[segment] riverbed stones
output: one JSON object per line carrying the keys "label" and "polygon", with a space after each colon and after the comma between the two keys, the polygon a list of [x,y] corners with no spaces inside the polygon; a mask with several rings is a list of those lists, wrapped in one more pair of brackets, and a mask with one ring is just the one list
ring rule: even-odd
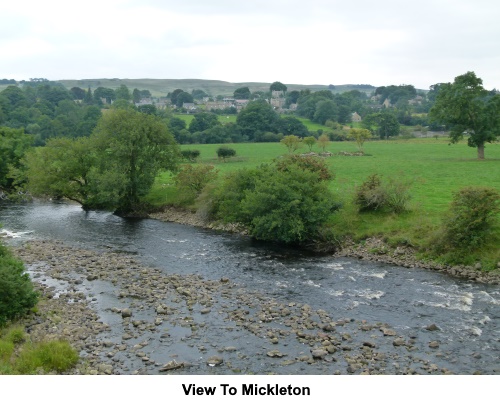
{"label": "riverbed stones", "polygon": [[393,330],[389,328],[383,327],[379,329],[383,334],[385,336],[395,336],[398,334]]}
{"label": "riverbed stones", "polygon": [[[158,345],[184,344],[191,350],[199,350],[200,357],[220,346],[215,342],[204,340],[203,330],[210,325],[208,318],[206,323],[198,323],[202,309],[209,308],[223,322],[221,331],[236,331],[253,334],[252,339],[262,339],[265,350],[261,353],[252,353],[251,346],[238,348],[237,354],[226,350],[228,358],[225,364],[230,360],[250,358],[256,356],[260,358],[286,356],[278,350],[269,350],[269,339],[279,339],[279,343],[291,348],[298,342],[303,343],[302,350],[325,350],[324,357],[314,357],[298,351],[288,353],[303,369],[311,367],[310,371],[321,373],[333,373],[328,363],[336,361],[344,374],[348,364],[355,373],[401,374],[428,371],[413,364],[419,362],[404,350],[392,348],[392,339],[381,338],[385,329],[388,337],[397,337],[389,324],[373,322],[373,328],[361,321],[344,317],[334,322],[328,312],[299,303],[280,302],[261,293],[251,293],[230,283],[219,280],[206,280],[198,275],[167,275],[157,270],[144,267],[129,257],[107,253],[90,258],[91,253],[61,246],[41,245],[34,241],[34,249],[30,252],[23,252],[30,262],[39,262],[45,248],[49,247],[52,259],[48,272],[53,271],[64,281],[71,281],[78,277],[83,279],[92,274],[99,275],[99,283],[112,282],[116,285],[115,295],[122,291],[121,306],[134,312],[130,317],[125,317],[119,324],[123,330],[114,336],[125,338],[115,346],[107,347],[99,343],[97,337],[102,330],[109,330],[109,326],[104,325],[87,306],[89,302],[79,302],[86,297],[74,291],[83,285],[71,284],[71,290],[61,294],[56,290],[52,290],[56,299],[44,301],[44,306],[52,301],[55,306],[64,301],[58,319],[59,323],[66,323],[68,318],[76,319],[77,327],[51,324],[38,333],[38,339],[49,336],[67,336],[76,347],[80,347],[85,353],[87,365],[78,372],[105,374],[97,368],[100,363],[107,362],[112,366],[111,373],[132,373],[136,368],[139,374],[155,373],[153,352],[158,349]],[[150,330],[155,332],[156,344],[142,348],[136,346],[138,341],[150,336]],[[411,350],[416,350],[417,342],[410,339],[408,344],[401,335],[401,342],[405,349],[415,345]],[[83,308],[88,314],[83,321],[78,312],[68,313],[73,306],[79,310]],[[170,326],[162,331],[156,330],[156,323],[161,319]],[[123,310],[114,307],[108,315],[113,318],[121,315]],[[155,309],[168,307],[168,314],[159,314]],[[76,276],[71,272],[79,267],[87,269]],[[268,365],[272,363],[284,367],[285,363],[267,359]],[[441,364],[436,352],[432,352],[434,363]],[[140,362],[127,368],[123,362],[132,361]],[[391,366],[393,361],[402,365],[397,370]],[[259,323],[259,315],[263,315],[268,322]],[[376,343],[376,348],[362,343]],[[242,365],[238,365],[242,372],[248,372]],[[180,339],[178,333],[179,326],[183,329]],[[142,352],[143,356],[136,357],[135,352]],[[188,304],[195,312],[188,313]],[[426,342],[421,342],[419,347],[426,346]],[[85,285],[89,291],[90,282]]]}
{"label": "riverbed stones", "polygon": [[402,338],[397,338],[393,340],[393,346],[404,346],[406,343],[404,339]]}
{"label": "riverbed stones", "polygon": [[313,358],[318,359],[322,359],[326,356],[328,355],[328,351],[322,348],[319,348],[311,350],[311,354]]}
{"label": "riverbed stones", "polygon": [[217,366],[221,365],[224,361],[224,359],[220,356],[215,355],[210,357],[206,360],[206,364],[211,367]]}
{"label": "riverbed stones", "polygon": [[266,353],[267,356],[273,358],[275,357],[280,358],[285,356],[286,355],[282,353],[278,350],[271,350]]}
{"label": "riverbed stones", "polygon": [[125,308],[121,310],[121,314],[122,318],[130,318],[132,315],[132,310],[129,308]]}

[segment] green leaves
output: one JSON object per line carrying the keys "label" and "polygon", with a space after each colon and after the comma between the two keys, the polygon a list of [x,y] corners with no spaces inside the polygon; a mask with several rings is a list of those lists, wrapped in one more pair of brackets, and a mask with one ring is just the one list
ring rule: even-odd
{"label": "green leaves", "polygon": [[164,124],[156,117],[131,110],[111,110],[104,115],[90,138],[68,139],[50,139],[45,147],[34,150],[27,154],[25,161],[28,178],[28,189],[35,195],[44,195],[54,197],[65,197],[78,202],[87,208],[103,208],[116,210],[124,214],[134,211],[139,204],[141,198],[148,193],[159,170],[174,169],[179,157],[177,145]]}
{"label": "green leaves", "polygon": [[21,261],[13,257],[11,253],[4,246],[0,244],[0,326],[3,326],[8,320],[12,320],[27,313],[36,303],[38,299],[38,294],[34,291],[33,286],[28,275],[24,271],[24,266]]}
{"label": "green leaves", "polygon": [[467,72],[466,74],[456,77],[453,83],[447,83],[441,84],[436,97],[436,101],[429,114],[432,121],[441,123],[450,127],[450,137],[452,143],[458,143],[467,133],[469,147],[478,147],[478,159],[484,159],[484,144],[494,142],[500,132],[500,94],[492,95],[487,92],[482,85],[482,80],[476,76],[474,72]]}
{"label": "green leaves", "polygon": [[272,241],[288,243],[301,243],[314,239],[333,211],[339,207],[328,187],[327,180],[332,177],[324,173],[321,162],[315,163],[310,162],[310,158],[305,162],[300,161],[301,156],[295,159],[287,158],[275,162],[271,165],[263,165],[256,169],[231,173],[212,194],[213,210],[214,215],[225,222],[234,222],[244,224],[249,230],[251,235],[258,239]]}

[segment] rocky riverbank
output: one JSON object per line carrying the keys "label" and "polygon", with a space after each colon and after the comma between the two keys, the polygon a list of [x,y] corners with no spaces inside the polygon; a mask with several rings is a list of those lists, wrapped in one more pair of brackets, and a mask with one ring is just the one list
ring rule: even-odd
{"label": "rocky riverbank", "polygon": [[197,374],[451,374],[447,364],[453,364],[452,353],[440,349],[437,325],[426,325],[420,332],[406,335],[389,324],[349,318],[298,302],[283,302],[235,284],[227,279],[209,280],[197,275],[180,276],[144,266],[132,256],[106,251],[99,252],[66,246],[56,241],[31,241],[16,249],[16,253],[28,266],[30,273],[42,292],[38,313],[27,321],[27,330],[32,341],[65,338],[80,352],[81,361],[72,374],[157,374],[162,373]]}
{"label": "rocky riverbank", "polygon": [[[361,243],[353,243],[347,240],[342,247],[334,253],[334,257],[353,257],[362,260],[391,264],[408,268],[414,268],[416,267],[433,270],[473,281],[490,284],[500,285],[500,261],[497,265],[497,271],[493,272],[486,272],[482,271],[480,262],[473,266],[448,266],[430,261],[424,261],[417,259],[417,253],[415,249],[407,246],[400,246],[396,248],[391,247],[378,238],[371,238]],[[207,222],[200,218],[196,213],[190,211],[168,207],[164,211],[151,214],[150,217],[154,219],[173,222],[216,230],[246,234],[243,228],[233,225],[225,225],[213,222]]]}

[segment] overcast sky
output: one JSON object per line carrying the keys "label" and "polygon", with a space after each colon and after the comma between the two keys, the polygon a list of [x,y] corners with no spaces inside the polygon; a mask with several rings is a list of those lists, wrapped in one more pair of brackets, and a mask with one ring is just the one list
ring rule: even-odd
{"label": "overcast sky", "polygon": [[252,0],[88,0],[79,2],[64,0],[13,0],[0,3],[0,77],[19,80],[42,76],[51,80],[66,79],[116,78],[212,79],[233,82],[282,82],[288,84],[371,84],[375,86],[409,84],[425,90],[435,83],[452,81],[456,76],[472,70],[482,79],[486,88],[500,88],[500,1],[496,0],[356,0]]}

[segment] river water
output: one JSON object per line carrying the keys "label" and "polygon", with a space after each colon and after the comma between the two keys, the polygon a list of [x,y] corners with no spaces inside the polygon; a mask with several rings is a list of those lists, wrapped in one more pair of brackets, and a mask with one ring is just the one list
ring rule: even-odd
{"label": "river water", "polygon": [[[413,340],[417,352],[409,354],[459,374],[471,374],[478,371],[484,374],[500,374],[500,292],[498,287],[462,280],[425,269],[410,269],[377,263],[359,261],[351,258],[334,258],[256,242],[246,237],[153,220],[124,219],[107,212],[83,211],[78,205],[43,202],[22,204],[3,204],[0,208],[0,220],[4,232],[14,237],[9,244],[32,239],[55,239],[81,248],[124,252],[132,254],[144,264],[157,268],[168,274],[197,275],[209,280],[219,280],[225,276],[245,290],[264,294],[279,302],[293,302],[324,310],[334,319],[351,319],[353,336],[361,322],[388,324],[399,335]],[[219,330],[204,340],[212,342],[225,339],[224,344],[235,342],[257,349],[262,342],[234,330],[224,339]],[[333,373],[335,366],[291,367],[273,370],[278,373]],[[244,372],[262,373],[271,371],[264,358],[253,364],[246,358],[246,365],[238,367]],[[120,322],[101,310],[102,317],[113,326]],[[396,373],[399,366],[395,361],[387,365],[387,373]],[[428,344],[430,340],[439,342],[439,349],[429,349]],[[439,330],[431,332],[424,328],[432,324],[438,325]],[[195,367],[191,373],[198,374],[207,372]],[[298,343],[287,342],[288,348]],[[388,352],[393,344],[388,343]]]}

